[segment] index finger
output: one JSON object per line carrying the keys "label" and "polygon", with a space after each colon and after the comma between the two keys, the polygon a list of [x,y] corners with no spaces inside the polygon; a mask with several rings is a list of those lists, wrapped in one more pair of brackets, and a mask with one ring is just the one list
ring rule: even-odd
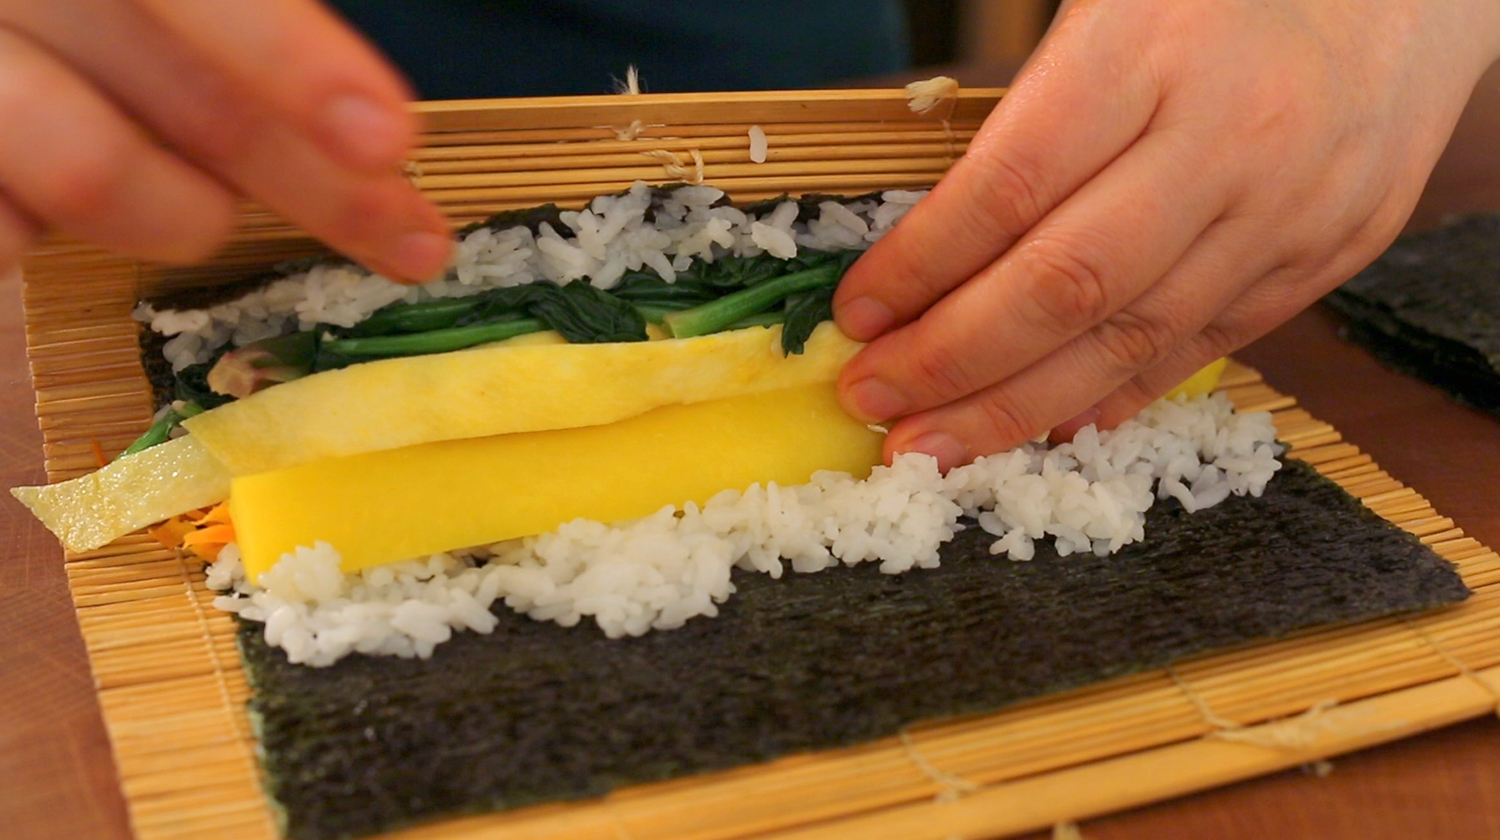
{"label": "index finger", "polygon": [[1151,73],[1140,71],[1140,56],[1125,51],[1134,46],[1130,39],[1095,37],[1094,31],[1104,24],[1082,8],[1067,12],[987,120],[964,154],[931,193],[851,267],[837,289],[834,305],[838,327],[855,340],[866,341],[911,322],[935,302],[997,259],[1058,204],[1095,176],[1142,134],[1154,113],[1158,90]]}
{"label": "index finger", "polygon": [[142,5],[204,58],[243,83],[245,87],[316,140],[328,155],[353,169],[389,169],[400,162],[416,138],[416,121],[405,106],[411,92],[395,69],[335,14],[314,0],[141,0]]}

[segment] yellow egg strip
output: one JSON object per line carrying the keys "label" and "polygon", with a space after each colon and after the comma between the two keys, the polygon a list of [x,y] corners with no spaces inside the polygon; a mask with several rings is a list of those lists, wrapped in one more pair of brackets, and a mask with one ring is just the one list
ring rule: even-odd
{"label": "yellow egg strip", "polygon": [[432,442],[611,423],[659,407],[835,380],[844,363],[861,348],[828,323],[815,330],[802,355],[783,356],[780,347],[780,328],[752,328],[688,339],[614,344],[562,344],[481,347],[459,352],[370,362],[282,384],[190,419],[184,425],[237,476],[329,459]]}
{"label": "yellow egg strip", "polygon": [[832,382],[660,408],[608,425],[438,442],[323,461],[234,479],[229,507],[246,569],[252,580],[292,549],[325,540],[341,552],[344,571],[547,531],[578,517],[610,522],[645,516],[667,505],[702,502],[722,490],[772,481],[785,485],[805,484],[816,470],[831,469],[865,477],[881,457],[882,436],[845,414],[838,405]]}
{"label": "yellow egg strip", "polygon": [[120,458],[94,472],[69,481],[38,487],[17,487],[11,491],[70,551],[87,551],[101,547],[121,536],[180,514],[223,501],[229,494],[231,476],[228,470],[192,436],[185,436]]}
{"label": "yellow egg strip", "polygon": [[1165,395],[1167,399],[1174,399],[1180,396],[1194,397],[1210,393],[1216,388],[1220,378],[1229,361],[1228,357],[1223,357],[1206,365]]}

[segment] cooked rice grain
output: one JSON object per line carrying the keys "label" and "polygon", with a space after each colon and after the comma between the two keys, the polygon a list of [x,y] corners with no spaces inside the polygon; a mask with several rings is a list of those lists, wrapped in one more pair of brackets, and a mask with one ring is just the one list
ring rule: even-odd
{"label": "cooked rice grain", "polygon": [[997,537],[990,551],[1021,562],[1033,558],[1037,541],[1050,539],[1060,555],[1089,551],[1102,557],[1144,538],[1145,511],[1158,499],[1174,498],[1190,511],[1213,506],[1232,495],[1259,495],[1280,465],[1269,413],[1237,414],[1222,394],[1188,400],[1159,401],[1111,432],[1085,427],[1072,442],[1051,447],[1033,442],[941,475],[931,457],[907,453],[861,482],[843,473],[820,472],[802,486],[755,485],[744,491],[725,490],[700,507],[692,504],[615,526],[579,519],[543,535],[344,574],[336,550],[325,543],[288,554],[254,585],[244,579],[234,545],[209,570],[210,586],[230,592],[214,600],[216,606],[265,625],[266,639],[297,663],[325,666],[351,653],[426,657],[456,629],[487,633],[495,626],[489,611],[497,601],[534,619],[572,626],[588,618],[610,638],[673,629],[696,617],[713,617],[735,590],[729,573],[736,567],[779,577],[788,569],[803,574],[875,561],[886,575],[938,566],[938,548],[962,528],[965,515]]}
{"label": "cooked rice grain", "polygon": [[175,371],[209,360],[219,348],[322,325],[352,326],[389,303],[467,296],[493,288],[521,285],[543,279],[561,283],[584,277],[600,288],[612,288],[626,272],[648,268],[670,282],[696,258],[711,262],[726,256],[753,256],[768,251],[781,258],[793,258],[802,247],[824,250],[866,248],[890,230],[926,191],[887,190],[878,201],[822,202],[819,218],[800,222],[796,202],[785,201],[758,218],[732,206],[713,206],[725,193],[708,185],[676,187],[654,214],[654,224],[645,221],[652,204],[651,187],[639,181],[622,195],[595,197],[585,209],[561,212],[562,229],[543,223],[536,234],[524,224],[504,229],[479,228],[459,240],[447,277],[418,287],[399,284],[354,264],[322,264],[271,283],[230,302],[203,309],[179,310],[141,303],[133,314],[136,319],[167,338],[163,352]]}

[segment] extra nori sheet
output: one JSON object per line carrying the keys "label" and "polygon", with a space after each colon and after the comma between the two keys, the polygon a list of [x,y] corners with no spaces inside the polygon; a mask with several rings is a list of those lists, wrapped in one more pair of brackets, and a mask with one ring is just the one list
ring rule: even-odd
{"label": "extra nori sheet", "polygon": [[1190,517],[1174,502],[1160,503],[1149,513],[1148,542],[1103,559],[1090,555],[1061,558],[1039,545],[1035,561],[1016,562],[988,555],[989,535],[970,527],[944,549],[942,568],[886,577],[871,565],[782,578],[735,572],[737,591],[716,619],[695,619],[679,630],[611,641],[590,623],[569,629],[525,619],[499,607],[500,627],[493,635],[458,634],[427,661],[352,656],[325,670],[293,666],[260,638],[261,625],[245,625],[239,638],[252,684],[270,794],[284,813],[288,834],[300,840],[363,835],[438,816],[599,795],[613,788],[877,739],[915,721],[995,709],[1016,701],[1154,667],[1198,653],[1330,622],[1345,622],[1458,602],[1469,593],[1448,563],[1299,462],[1289,462],[1260,499],[1236,498]]}
{"label": "extra nori sheet", "polygon": [[1468,216],[1435,230],[1402,238],[1366,270],[1329,295],[1325,301],[1350,319],[1344,333],[1390,367],[1441,387],[1462,402],[1500,416],[1500,213]]}

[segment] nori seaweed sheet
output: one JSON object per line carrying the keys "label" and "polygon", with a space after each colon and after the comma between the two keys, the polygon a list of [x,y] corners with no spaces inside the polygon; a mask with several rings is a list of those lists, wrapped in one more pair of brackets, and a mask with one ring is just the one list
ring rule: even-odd
{"label": "nori seaweed sheet", "polygon": [[991,536],[969,527],[944,549],[942,568],[887,577],[871,565],[782,577],[735,572],[737,591],[715,619],[694,618],[682,629],[611,641],[589,622],[571,629],[530,620],[497,606],[501,624],[493,635],[457,634],[427,661],[352,656],[325,670],[293,666],[263,642],[260,624],[241,627],[240,642],[251,683],[270,795],[282,810],[290,837],[306,840],[360,836],[439,816],[599,795],[618,786],[708,771],[889,736],[914,721],[993,710],[1015,701],[1156,667],[1199,653],[1331,622],[1346,622],[1458,602],[1469,592],[1448,563],[1299,462],[1289,462],[1261,498],[1237,497],[1189,517],[1175,502],[1158,503],[1148,515],[1148,542],[1107,557],[1059,556],[1039,544],[1035,561],[1015,562],[988,554]]}
{"label": "nori seaweed sheet", "polygon": [[1324,302],[1349,318],[1344,335],[1368,349],[1388,367],[1421,378],[1443,389],[1463,403],[1500,416],[1500,213],[1468,216],[1443,227],[1401,239],[1368,268],[1326,297]]}

